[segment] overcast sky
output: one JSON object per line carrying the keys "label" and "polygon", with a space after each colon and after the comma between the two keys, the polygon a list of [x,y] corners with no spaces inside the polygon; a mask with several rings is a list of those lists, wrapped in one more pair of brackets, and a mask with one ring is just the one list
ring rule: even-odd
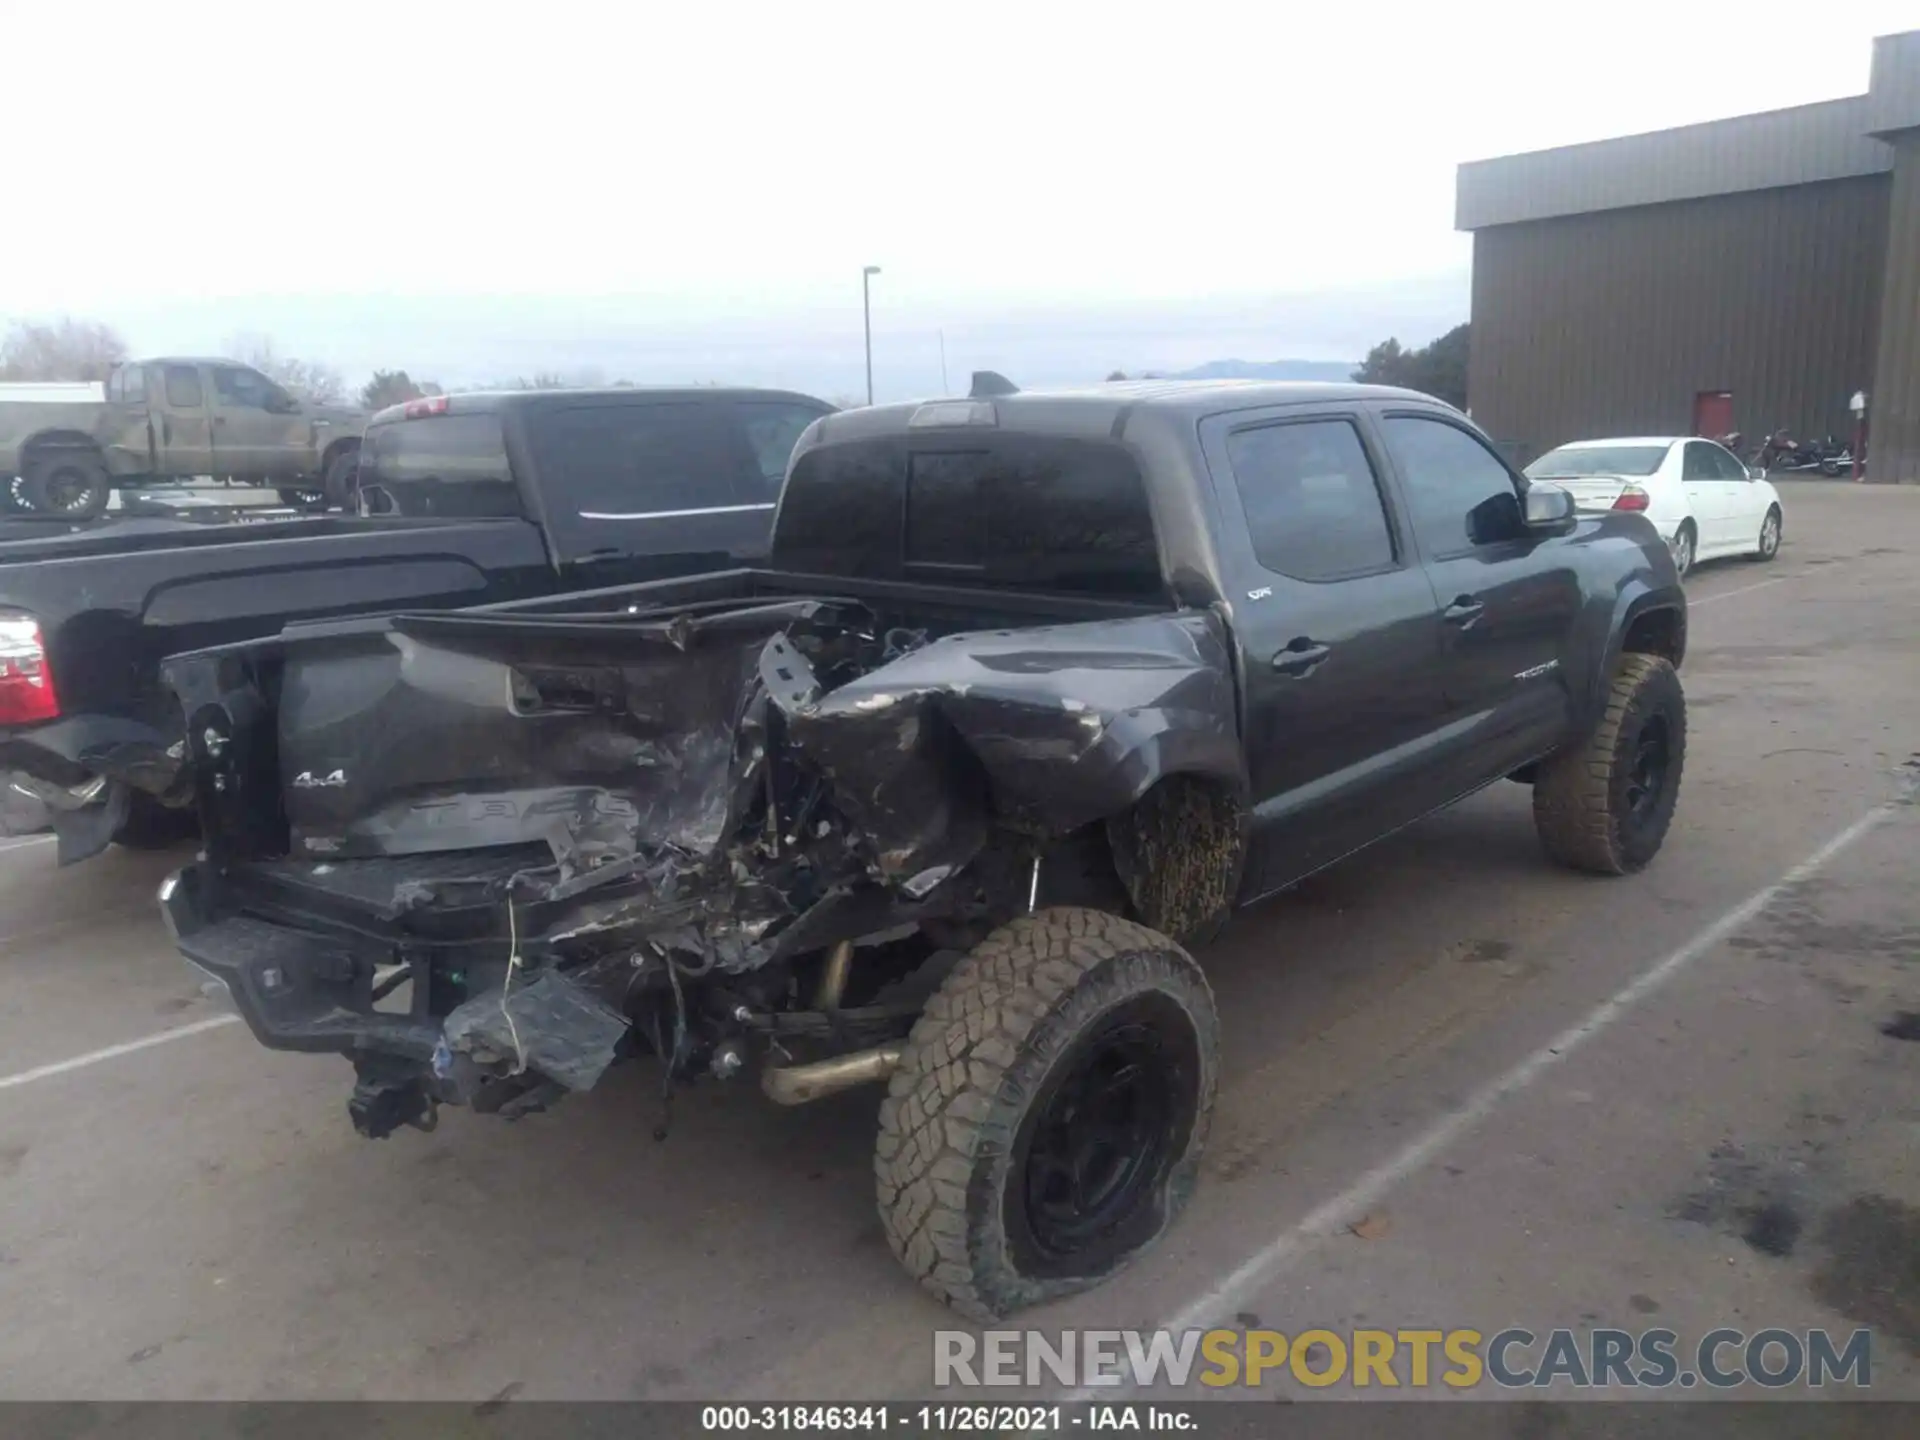
{"label": "overcast sky", "polygon": [[0,46],[7,54],[0,318],[65,313],[115,322],[140,352],[207,350],[239,329],[271,332],[280,349],[361,375],[380,363],[464,381],[541,368],[598,368],[610,378],[781,381],[825,393],[860,388],[860,266],[883,266],[874,283],[876,369],[882,395],[937,389],[941,332],[955,384],[980,364],[1028,381],[1217,358],[1353,358],[1388,331],[1421,341],[1465,316],[1470,240],[1451,229],[1458,162],[1862,92],[1874,34],[1920,27],[1920,0],[1745,7],[1723,3],[1485,4],[1083,3],[892,0],[892,4],[412,3],[0,0]]}

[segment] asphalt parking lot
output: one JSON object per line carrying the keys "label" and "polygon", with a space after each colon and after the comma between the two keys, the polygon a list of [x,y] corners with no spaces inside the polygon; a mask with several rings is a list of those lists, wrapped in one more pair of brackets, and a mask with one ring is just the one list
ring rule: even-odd
{"label": "asphalt parking lot", "polygon": [[[1501,785],[1242,917],[1204,956],[1226,1024],[1227,1062],[1206,1175],[1182,1226],[1157,1251],[1099,1291],[1024,1317],[1031,1326],[1505,1327],[1874,1328],[1873,1392],[1920,1398],[1920,1019],[1920,893],[1920,490],[1786,482],[1787,544],[1775,565],[1710,564],[1691,578],[1690,748],[1677,821],[1661,858],[1641,877],[1609,882],[1550,869],[1537,849],[1524,788]],[[183,857],[120,853],[60,872],[49,843],[0,843],[0,1398],[895,1398],[928,1392],[934,1329],[958,1327],[894,1266],[874,1212],[870,1168],[876,1093],[780,1112],[746,1084],[682,1091],[663,1143],[657,1087],[637,1068],[554,1111],[513,1124],[451,1111],[434,1134],[362,1142],[345,1119],[348,1068],[337,1060],[266,1053],[187,977],[155,917],[154,886]]]}

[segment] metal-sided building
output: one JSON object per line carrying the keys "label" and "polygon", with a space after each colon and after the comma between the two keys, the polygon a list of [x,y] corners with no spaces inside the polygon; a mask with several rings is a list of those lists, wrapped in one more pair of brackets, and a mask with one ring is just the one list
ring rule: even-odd
{"label": "metal-sided building", "polygon": [[1457,178],[1456,225],[1474,235],[1469,403],[1476,421],[1527,458],[1568,439],[1609,435],[1743,432],[1750,446],[1782,426],[1798,437],[1851,436],[1853,395],[1868,396],[1868,479],[1920,483],[1920,36],[1920,31],[1876,39],[1866,95],[1659,132],[1464,164]]}

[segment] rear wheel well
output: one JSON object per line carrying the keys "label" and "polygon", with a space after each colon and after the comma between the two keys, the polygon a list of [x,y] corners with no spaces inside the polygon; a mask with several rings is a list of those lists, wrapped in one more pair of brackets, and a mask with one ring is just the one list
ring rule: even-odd
{"label": "rear wheel well", "polygon": [[361,437],[343,437],[332,442],[323,453],[320,464],[322,478],[337,458],[349,451],[357,451],[361,446]]}
{"label": "rear wheel well", "polygon": [[77,452],[86,454],[104,461],[104,453],[95,439],[84,432],[72,431],[49,431],[34,435],[20,447],[20,464],[23,471],[37,459],[44,455],[55,452],[72,453]]}
{"label": "rear wheel well", "polygon": [[1242,795],[1225,783],[1199,775],[1177,774],[1163,777],[1128,810],[1109,819],[1104,826],[1115,870],[1140,921],[1182,944],[1205,943],[1225,924],[1237,894],[1245,859],[1248,810]]}
{"label": "rear wheel well", "polygon": [[[1621,652],[1655,655],[1665,659],[1677,667],[1683,658],[1685,642],[1685,627],[1679,611],[1673,608],[1664,607],[1642,612],[1630,621],[1622,641]],[[1691,526],[1691,520],[1682,523]]]}

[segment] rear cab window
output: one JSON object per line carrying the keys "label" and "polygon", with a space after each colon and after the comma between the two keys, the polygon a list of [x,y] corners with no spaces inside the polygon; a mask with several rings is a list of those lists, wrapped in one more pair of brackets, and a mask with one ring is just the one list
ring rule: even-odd
{"label": "rear cab window", "polygon": [[415,517],[518,518],[523,509],[504,442],[499,414],[479,412],[446,414],[398,420],[368,429],[360,454],[359,483],[365,507],[371,513]]}
{"label": "rear cab window", "polygon": [[811,573],[988,585],[999,588],[1149,601],[1165,600],[1158,541],[1144,479],[1130,451],[1116,443],[1029,435],[948,433],[923,436],[888,436],[814,447],[796,459],[783,496],[773,544],[773,562],[782,568]]}

